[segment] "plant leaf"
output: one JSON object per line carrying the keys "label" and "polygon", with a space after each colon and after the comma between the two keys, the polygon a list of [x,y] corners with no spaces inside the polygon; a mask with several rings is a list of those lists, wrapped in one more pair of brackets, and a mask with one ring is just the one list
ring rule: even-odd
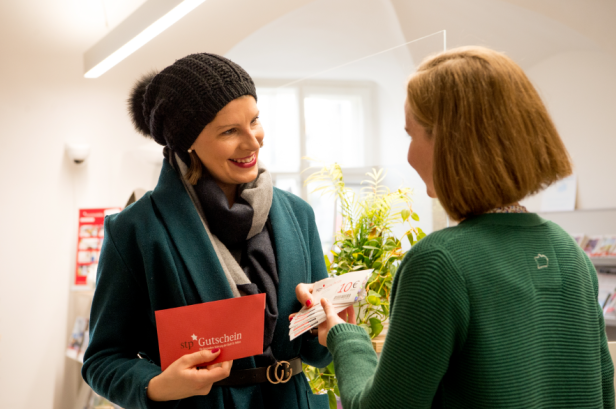
{"label": "plant leaf", "polygon": [[411,218],[416,221],[419,221],[420,219],[418,214],[414,212],[411,214]]}
{"label": "plant leaf", "polygon": [[375,306],[379,306],[380,304],[380,296],[376,296],[372,295],[373,296],[368,296],[366,299],[369,303]]}
{"label": "plant leaf", "polygon": [[381,320],[377,318],[370,318],[369,320],[373,335],[375,337],[379,335],[383,329],[383,326]]}
{"label": "plant leaf", "polygon": [[372,330],[372,328],[368,325],[364,323],[365,324],[359,324],[360,327],[364,329],[367,333],[369,335],[371,334]]}
{"label": "plant leaf", "polygon": [[384,304],[381,304],[381,310],[386,317],[389,316],[389,311],[388,307]]}
{"label": "plant leaf", "polygon": [[410,215],[412,213],[407,209],[403,209],[400,214],[403,221],[406,221]]}
{"label": "plant leaf", "polygon": [[328,390],[327,393],[329,401],[329,405],[330,409],[337,409],[337,403],[335,393],[330,390]]}
{"label": "plant leaf", "polygon": [[410,241],[411,246],[415,244],[416,242],[413,237],[413,235],[411,231],[410,231],[405,235],[407,236],[409,243]]}

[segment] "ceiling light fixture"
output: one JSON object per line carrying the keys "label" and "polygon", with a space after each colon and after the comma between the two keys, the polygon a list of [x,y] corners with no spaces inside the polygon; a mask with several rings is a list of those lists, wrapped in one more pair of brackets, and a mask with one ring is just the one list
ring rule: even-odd
{"label": "ceiling light fixture", "polygon": [[84,54],[85,78],[97,78],[119,63],[204,2],[206,0],[148,0],[138,9],[100,41]]}

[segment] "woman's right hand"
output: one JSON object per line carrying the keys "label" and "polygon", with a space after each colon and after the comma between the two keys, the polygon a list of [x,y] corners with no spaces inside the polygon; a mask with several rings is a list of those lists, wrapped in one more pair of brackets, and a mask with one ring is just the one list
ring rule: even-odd
{"label": "woman's right hand", "polygon": [[313,284],[301,283],[297,285],[295,290],[297,299],[301,304],[307,308],[312,307],[313,303],[312,298]]}
{"label": "woman's right hand", "polygon": [[157,401],[165,401],[176,400],[194,396],[209,394],[212,384],[228,377],[230,373],[233,361],[227,361],[197,369],[197,365],[212,361],[220,354],[220,349],[210,351],[204,350],[191,354],[185,355],[174,362],[159,375],[150,380],[147,391],[147,396],[150,400]]}

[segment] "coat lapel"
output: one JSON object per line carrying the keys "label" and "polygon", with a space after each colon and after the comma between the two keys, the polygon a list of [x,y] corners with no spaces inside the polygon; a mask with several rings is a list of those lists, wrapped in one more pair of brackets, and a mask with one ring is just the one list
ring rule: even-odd
{"label": "coat lapel", "polygon": [[270,215],[276,249],[277,266],[279,278],[278,293],[278,308],[279,314],[275,330],[272,350],[277,359],[287,359],[292,357],[292,345],[288,341],[289,322],[287,317],[292,313],[297,312],[302,307],[296,298],[295,291],[296,285],[303,282],[309,282],[309,251],[297,219],[284,196],[274,188],[274,192]]}
{"label": "coat lapel", "polygon": [[151,196],[174,246],[183,260],[194,285],[200,302],[206,302],[224,299],[232,298],[233,294],[230,288],[223,270],[196,210],[177,173],[165,159],[158,183]]}

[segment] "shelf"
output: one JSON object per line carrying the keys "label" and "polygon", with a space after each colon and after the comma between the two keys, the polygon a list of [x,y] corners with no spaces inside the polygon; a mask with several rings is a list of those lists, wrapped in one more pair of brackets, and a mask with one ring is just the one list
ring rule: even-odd
{"label": "shelf", "polygon": [[605,317],[604,315],[604,318],[605,326],[614,327],[616,327],[616,317]]}
{"label": "shelf", "polygon": [[616,267],[616,257],[611,256],[613,257],[591,257],[590,259],[594,266],[603,267],[609,266],[613,266]]}
{"label": "shelf", "polygon": [[73,290],[73,293],[77,295],[78,296],[84,297],[90,299],[92,299],[94,295],[94,290]]}

